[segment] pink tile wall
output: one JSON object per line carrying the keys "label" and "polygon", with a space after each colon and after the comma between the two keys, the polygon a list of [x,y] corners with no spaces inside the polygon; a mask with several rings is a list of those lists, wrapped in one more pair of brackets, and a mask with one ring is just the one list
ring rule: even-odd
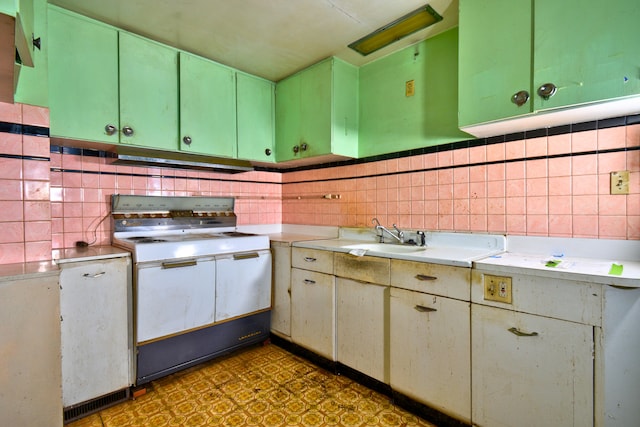
{"label": "pink tile wall", "polygon": [[207,172],[111,165],[105,158],[77,155],[51,153],[51,168],[52,248],[72,247],[81,240],[94,244],[109,244],[111,238],[110,209],[111,194],[128,194],[174,196],[232,196],[236,198],[235,210],[238,224],[281,224],[281,174],[255,171],[232,175]]}
{"label": "pink tile wall", "polygon": [[[253,172],[232,175],[167,169],[115,166],[98,157],[49,153],[49,138],[0,133],[0,249],[0,264],[51,259],[51,249],[73,246],[78,239],[108,245],[111,232],[108,214],[111,194],[235,196],[239,224],[298,224],[352,226],[371,226],[371,219],[376,216],[381,223],[416,229],[501,233],[524,235],[624,239],[640,239],[640,150],[607,153],[598,151],[640,146],[640,125],[621,127],[524,140],[347,166],[285,173]],[[0,121],[48,127],[48,113],[46,109],[17,104],[0,104]],[[630,195],[609,195],[609,173],[618,170],[631,171]],[[339,199],[322,198],[328,194],[339,195]]]}
{"label": "pink tile wall", "polygon": [[[52,242],[51,237],[50,180],[49,147],[49,138],[7,133],[0,133],[0,153],[8,156],[0,158],[0,264],[47,260],[51,259]],[[13,123],[49,127],[47,109],[18,104],[0,103],[0,121]]]}
{"label": "pink tile wall", "polygon": [[[503,233],[513,235],[623,239],[640,239],[640,150],[605,153],[597,151],[640,146],[640,124],[621,127],[530,139],[357,165],[283,174],[283,223],[371,227],[371,218],[376,217],[384,224],[395,223],[404,228],[437,230]],[[609,195],[609,173],[628,169],[631,173],[631,195]],[[341,199],[323,199],[324,194],[339,194]]]}

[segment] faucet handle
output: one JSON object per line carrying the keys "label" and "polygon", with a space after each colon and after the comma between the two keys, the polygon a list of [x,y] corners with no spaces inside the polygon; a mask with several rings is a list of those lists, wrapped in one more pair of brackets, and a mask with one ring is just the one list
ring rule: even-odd
{"label": "faucet handle", "polygon": [[416,233],[419,237],[420,238],[420,242],[419,245],[422,246],[426,246],[426,236],[424,232],[425,231],[417,231],[417,233]]}

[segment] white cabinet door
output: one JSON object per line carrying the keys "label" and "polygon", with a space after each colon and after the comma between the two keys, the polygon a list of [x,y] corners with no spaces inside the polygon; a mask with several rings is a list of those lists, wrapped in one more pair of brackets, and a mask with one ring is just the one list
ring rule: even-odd
{"label": "white cabinet door", "polygon": [[136,303],[136,335],[138,343],[185,331],[214,323],[214,317],[216,264],[214,258],[208,259],[184,260],[139,266],[138,271]]}
{"label": "white cabinet door", "polygon": [[341,363],[382,382],[388,383],[388,366],[389,361],[387,339],[389,287],[340,278],[336,278],[337,308],[337,360]]}
{"label": "white cabinet door", "polygon": [[60,284],[61,288],[60,298],[62,358],[62,384],[63,406],[68,407],[130,386],[133,382],[131,374],[132,345],[130,323],[130,257],[104,260],[61,264]]}
{"label": "white cabinet door", "polygon": [[470,317],[469,302],[455,300],[438,296],[394,288],[390,290],[390,383],[392,388],[414,399],[455,418],[469,422],[471,413],[470,332]]}
{"label": "white cabinet door", "polygon": [[473,425],[496,427],[593,426],[593,327],[586,325],[473,304],[472,309],[472,358],[473,372],[472,379]]}
{"label": "white cabinet door", "polygon": [[271,315],[271,328],[272,332],[289,338],[291,334],[291,247],[288,243],[272,242],[271,246],[273,254],[273,266],[274,270],[273,279],[273,305]]}
{"label": "white cabinet door", "polygon": [[216,257],[216,284],[215,307],[215,321],[217,322],[271,308],[271,254],[269,250],[256,252],[244,253]]}
{"label": "white cabinet door", "polygon": [[292,341],[331,360],[335,360],[335,278],[331,275],[293,268],[291,280],[291,335]]}

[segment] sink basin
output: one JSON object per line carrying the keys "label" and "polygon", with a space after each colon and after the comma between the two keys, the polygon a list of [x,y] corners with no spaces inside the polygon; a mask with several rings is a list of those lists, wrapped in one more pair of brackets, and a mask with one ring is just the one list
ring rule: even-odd
{"label": "sink basin", "polygon": [[389,244],[379,243],[363,243],[361,244],[355,244],[351,245],[343,246],[343,248],[348,249],[361,249],[375,252],[386,253],[397,253],[395,254],[414,253],[424,251],[427,249],[424,247],[420,247],[408,245]]}

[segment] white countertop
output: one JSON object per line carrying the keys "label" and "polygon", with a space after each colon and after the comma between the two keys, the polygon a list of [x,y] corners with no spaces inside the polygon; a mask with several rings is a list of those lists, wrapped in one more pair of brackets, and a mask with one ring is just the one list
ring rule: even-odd
{"label": "white countertop", "polygon": [[[640,261],[601,259],[567,256],[557,256],[541,254],[521,253],[509,252],[474,261],[474,267],[481,270],[511,274],[518,273],[553,278],[558,278],[625,287],[640,287]],[[619,268],[613,265],[622,266],[622,271],[618,273]]]}
{"label": "white countertop", "polygon": [[126,256],[130,256],[130,252],[121,248],[110,246],[89,246],[87,247],[80,247],[60,249],[52,251],[52,255],[53,261],[57,264],[62,264],[70,262],[89,261],[102,259],[117,258]]}
{"label": "white countertop", "polygon": [[44,261],[40,262],[32,262],[8,264],[4,264],[0,265],[0,282],[7,282],[15,280],[27,279],[59,274],[59,268],[51,261]]}
{"label": "white countertop", "polygon": [[[403,253],[397,253],[368,250],[363,255],[414,261],[447,265],[465,267],[471,267],[474,260],[486,257],[494,254],[501,253],[503,249],[481,247],[441,246],[428,246],[424,249],[417,247],[415,252]],[[299,247],[348,253],[353,249],[346,246],[362,244],[362,240],[339,238],[341,239],[334,239],[303,241],[298,241],[293,243],[293,247]]]}

